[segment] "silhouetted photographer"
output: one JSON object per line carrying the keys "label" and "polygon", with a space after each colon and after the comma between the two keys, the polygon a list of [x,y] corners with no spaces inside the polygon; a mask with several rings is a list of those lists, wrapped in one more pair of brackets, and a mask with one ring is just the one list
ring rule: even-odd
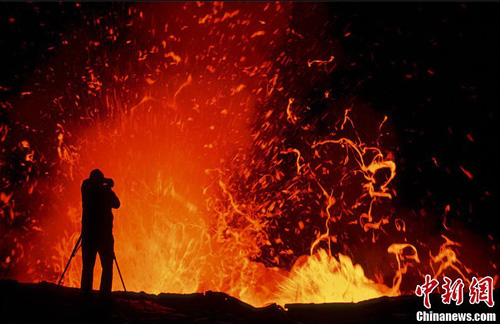
{"label": "silhouetted photographer", "polygon": [[113,227],[113,218],[112,209],[116,209],[120,207],[120,201],[112,189],[114,185],[114,181],[109,178],[105,178],[101,170],[95,169],[90,174],[89,178],[83,181],[81,189],[83,213],[82,218],[82,242],[83,268],[81,282],[81,288],[84,293],[88,294],[92,291],[93,279],[93,272],[97,253],[99,253],[102,267],[102,273],[100,287],[100,292],[106,294],[111,292],[112,285],[114,250],[114,240],[112,231]]}

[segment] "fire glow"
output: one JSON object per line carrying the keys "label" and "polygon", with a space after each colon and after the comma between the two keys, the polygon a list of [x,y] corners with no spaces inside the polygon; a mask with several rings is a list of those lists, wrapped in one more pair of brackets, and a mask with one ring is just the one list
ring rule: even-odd
{"label": "fire glow", "polygon": [[[80,78],[52,99],[52,111],[42,114],[54,131],[46,148],[54,154],[55,174],[50,177],[50,185],[28,173],[24,187],[29,196],[35,190],[48,197],[28,232],[38,233],[30,241],[39,243],[30,247],[28,241],[16,241],[17,250],[2,263],[4,268],[17,267],[16,279],[30,281],[56,281],[78,237],[80,229],[80,183],[96,166],[116,182],[115,190],[123,204],[115,213],[114,232],[116,254],[128,288],[134,291],[184,293],[221,291],[256,306],[270,303],[359,301],[382,296],[396,296],[410,291],[401,288],[404,275],[411,269],[437,269],[432,274],[439,276],[450,271],[464,278],[473,271],[460,262],[456,251],[460,244],[442,236],[438,256],[432,255],[429,245],[415,242],[404,216],[397,216],[391,203],[397,193],[392,182],[398,172],[392,151],[382,144],[391,138],[387,117],[375,115],[348,102],[338,104],[330,93],[336,89],[321,89],[337,66],[336,49],[329,45],[308,47],[310,37],[293,29],[289,20],[292,4],[270,3],[249,4],[195,3],[162,4],[157,15],[148,4],[129,7],[120,28],[105,23],[109,18],[95,18],[92,22],[103,34],[81,37],[88,57],[85,68],[71,70]],[[32,141],[26,140],[19,143],[29,165],[50,158],[36,153]],[[78,256],[73,262],[63,284],[79,288],[81,260]],[[2,193],[2,202],[10,207],[12,220],[17,217],[10,193]],[[114,289],[121,289],[115,272]],[[362,123],[363,131],[359,131],[355,114]]]}

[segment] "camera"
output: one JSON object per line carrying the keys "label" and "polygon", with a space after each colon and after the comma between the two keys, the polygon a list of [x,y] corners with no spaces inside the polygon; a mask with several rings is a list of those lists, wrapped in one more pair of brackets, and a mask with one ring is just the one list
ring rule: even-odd
{"label": "camera", "polygon": [[114,187],[114,180],[110,178],[104,178],[103,181],[103,185],[112,188]]}

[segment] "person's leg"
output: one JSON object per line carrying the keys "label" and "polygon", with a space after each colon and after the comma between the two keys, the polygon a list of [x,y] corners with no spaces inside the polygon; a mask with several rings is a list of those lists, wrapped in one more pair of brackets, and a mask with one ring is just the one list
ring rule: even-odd
{"label": "person's leg", "polygon": [[82,244],[82,253],[83,267],[81,279],[81,289],[83,293],[90,294],[92,290],[93,284],[93,272],[96,258],[97,250],[93,245],[86,244]]}
{"label": "person's leg", "polygon": [[100,288],[100,293],[110,294],[112,287],[113,266],[114,256],[114,243],[112,237],[101,244],[99,250],[99,254],[101,262],[102,268],[102,272]]}

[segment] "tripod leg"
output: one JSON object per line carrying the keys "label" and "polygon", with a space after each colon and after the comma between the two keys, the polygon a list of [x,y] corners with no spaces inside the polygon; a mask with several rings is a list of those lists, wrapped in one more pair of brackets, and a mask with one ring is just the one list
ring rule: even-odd
{"label": "tripod leg", "polygon": [[125,292],[127,292],[123,278],[119,267],[118,264],[116,257],[117,256],[114,256],[114,260],[119,274],[123,287]]}
{"label": "tripod leg", "polygon": [[81,240],[82,238],[81,235],[76,243],[69,260],[68,261],[64,270],[59,280],[58,285],[60,285],[69,266],[72,259],[76,254],[81,245]]}

